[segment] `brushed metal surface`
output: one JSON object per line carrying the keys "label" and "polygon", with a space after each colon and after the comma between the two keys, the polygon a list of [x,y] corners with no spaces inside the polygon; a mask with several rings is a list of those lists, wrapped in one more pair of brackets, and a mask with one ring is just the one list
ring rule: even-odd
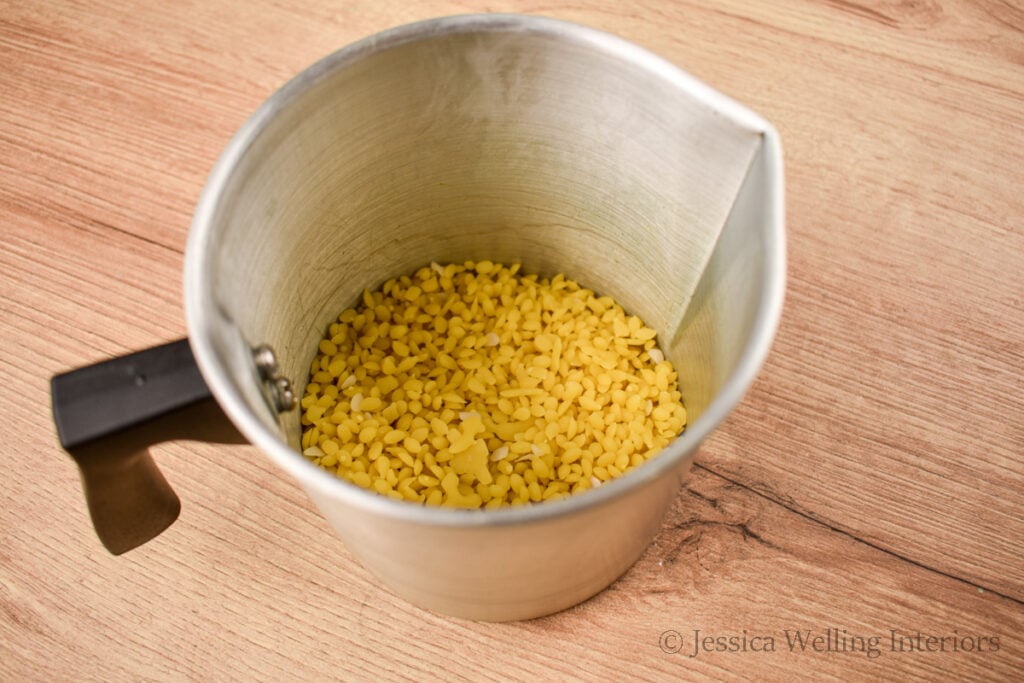
{"label": "brushed metal surface", "polygon": [[[500,620],[535,617],[576,604],[605,587],[633,564],[655,535],[699,444],[739,401],[766,356],[781,309],[785,275],[781,152],[770,124],[650,53],[610,35],[547,18],[469,14],[396,28],[338,51],[293,79],[254,114],[224,151],[198,205],[186,254],[185,297],[190,336],[198,363],[217,400],[243,433],[300,482],[355,556],[393,591],[428,609],[466,618]],[[330,476],[298,455],[299,417],[274,415],[261,395],[246,354],[259,342],[275,348],[281,370],[302,388],[319,339],[330,321],[363,290],[428,263],[483,259],[522,263],[524,270],[549,275],[559,272],[614,298],[657,330],[666,354],[680,370],[690,422],[689,428],[654,460],[619,480],[562,501],[509,510],[467,511],[428,508],[387,499]]]}

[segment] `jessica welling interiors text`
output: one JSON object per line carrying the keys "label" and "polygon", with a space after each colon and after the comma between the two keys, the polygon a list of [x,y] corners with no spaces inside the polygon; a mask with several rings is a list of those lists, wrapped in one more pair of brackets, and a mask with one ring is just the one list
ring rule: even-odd
{"label": "jessica welling interiors text", "polygon": [[958,653],[992,653],[1000,651],[1000,637],[996,635],[965,634],[956,629],[943,634],[934,634],[901,629],[889,629],[883,633],[866,635],[851,633],[844,629],[830,627],[822,630],[802,629],[786,629],[772,633],[743,631],[738,633],[711,633],[696,629],[682,632],[674,630],[663,631],[659,639],[659,646],[666,654],[682,654],[693,658],[707,654],[770,653],[781,651],[814,654],[859,654],[874,659],[886,653],[924,653],[935,652]]}

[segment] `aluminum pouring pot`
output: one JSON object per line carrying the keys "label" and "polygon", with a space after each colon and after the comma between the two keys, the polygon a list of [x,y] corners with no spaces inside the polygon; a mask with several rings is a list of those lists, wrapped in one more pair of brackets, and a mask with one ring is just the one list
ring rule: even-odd
{"label": "aluminum pouring pot", "polygon": [[[645,50],[605,33],[548,18],[510,15],[470,15],[435,19],[389,30],[341,49],[299,74],[261,106],[230,142],[208,180],[191,225],[184,270],[188,340],[58,376],[53,381],[54,412],[62,442],[79,463],[97,530],[112,552],[122,552],[154,535],[177,515],[177,499],[139,444],[213,425],[200,409],[210,395],[237,430],[302,485],[357,559],[389,589],[428,610],[476,620],[521,620],[563,610],[599,592],[629,568],[652,541],[701,443],[739,402],[766,358],[781,312],[785,274],[782,164],[778,135],[768,122]],[[293,409],[326,326],[365,289],[426,264],[480,260],[522,264],[523,270],[549,276],[560,272],[617,301],[657,331],[659,345],[678,370],[689,422],[684,432],[651,461],[604,486],[561,500],[502,510],[444,510],[390,499],[343,481],[300,455],[300,412]],[[133,431],[130,462],[111,444]]]}

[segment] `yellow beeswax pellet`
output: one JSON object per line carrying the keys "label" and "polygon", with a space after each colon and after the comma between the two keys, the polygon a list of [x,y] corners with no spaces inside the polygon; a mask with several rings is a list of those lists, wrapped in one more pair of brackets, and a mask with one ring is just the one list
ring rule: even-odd
{"label": "yellow beeswax pellet", "polygon": [[685,429],[686,415],[675,369],[656,345],[656,331],[625,311],[610,297],[600,296],[560,274],[549,279],[520,273],[520,266],[483,261],[421,267],[415,273],[390,279],[377,291],[364,290],[357,305],[342,312],[319,343],[302,401],[302,443],[305,457],[351,483],[398,500],[422,505],[488,509],[554,500],[585,491],[642,465]]}

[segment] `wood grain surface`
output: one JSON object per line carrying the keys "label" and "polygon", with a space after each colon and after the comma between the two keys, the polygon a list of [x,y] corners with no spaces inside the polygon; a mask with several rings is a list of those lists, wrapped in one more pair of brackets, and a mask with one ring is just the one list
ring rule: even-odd
{"label": "wood grain surface", "polygon": [[[1024,667],[1024,137],[1024,7],[999,0],[670,1],[541,3],[441,1],[124,2],[112,0],[0,1],[0,361],[7,388],[0,396],[0,680],[217,680],[394,679],[1019,680]],[[435,616],[394,597],[357,564],[298,488],[253,447],[172,442],[155,452],[184,503],[180,520],[158,539],[119,558],[108,556],[93,534],[74,465],[59,449],[50,417],[48,381],[53,373],[185,335],[181,296],[182,255],[192,211],[207,174],[229,138],[260,102],[304,66],[358,38],[407,21],[469,11],[512,11],[560,17],[610,31],[650,49],[764,115],[780,130],[786,156],[789,280],[783,323],[767,365],[741,406],[706,443],[661,533],[642,559],[612,587],[577,608],[529,623],[481,624]]]}

